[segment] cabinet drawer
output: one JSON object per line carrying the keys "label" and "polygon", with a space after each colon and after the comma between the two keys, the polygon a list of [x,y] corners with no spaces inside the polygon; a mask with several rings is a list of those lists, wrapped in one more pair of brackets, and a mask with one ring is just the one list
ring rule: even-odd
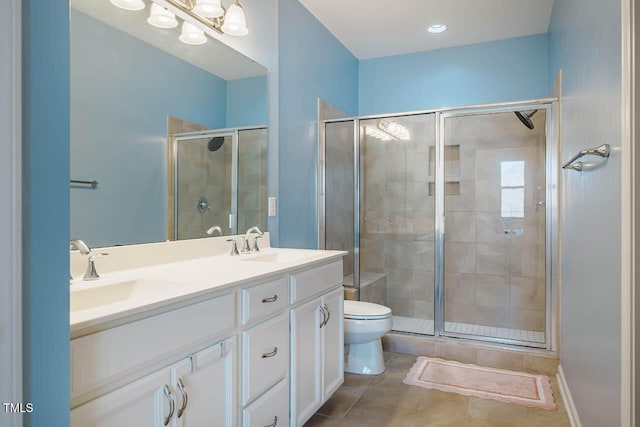
{"label": "cabinet drawer", "polygon": [[243,361],[242,368],[243,372],[242,385],[243,405],[246,405],[275,383],[286,376],[289,366],[289,322],[288,312],[243,332]]}
{"label": "cabinet drawer", "polygon": [[336,262],[299,273],[291,276],[291,304],[302,301],[309,297],[316,295],[343,283],[343,275],[342,260]]}
{"label": "cabinet drawer", "polygon": [[242,321],[244,325],[283,309],[288,305],[288,284],[286,276],[276,280],[263,284],[242,290]]}
{"label": "cabinet drawer", "polygon": [[152,363],[188,350],[189,347],[213,338],[235,326],[236,313],[235,293],[223,296],[93,334],[72,340],[71,345],[71,392],[72,398],[104,385],[108,384],[128,375],[134,375],[140,370]]}
{"label": "cabinet drawer", "polygon": [[288,381],[284,379],[272,389],[271,389],[243,411],[243,427],[257,427],[280,426],[285,427],[289,425],[289,404]]}

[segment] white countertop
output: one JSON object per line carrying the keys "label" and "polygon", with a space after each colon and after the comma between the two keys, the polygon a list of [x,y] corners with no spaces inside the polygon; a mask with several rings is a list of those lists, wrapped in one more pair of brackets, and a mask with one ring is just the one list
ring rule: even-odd
{"label": "white countertop", "polygon": [[[298,249],[266,248],[256,254],[233,256],[227,254],[210,256],[188,260],[106,273],[95,281],[85,281],[76,278],[71,284],[71,298],[73,303],[75,293],[79,293],[101,287],[105,290],[107,286],[135,280],[142,282],[151,292],[139,292],[121,301],[96,306],[70,313],[70,325],[71,339],[178,307],[204,300],[226,290],[273,276],[280,276],[291,271],[316,264],[321,264],[340,259],[347,252]],[[272,257],[282,257],[278,262],[257,261],[259,256],[263,261]]]}

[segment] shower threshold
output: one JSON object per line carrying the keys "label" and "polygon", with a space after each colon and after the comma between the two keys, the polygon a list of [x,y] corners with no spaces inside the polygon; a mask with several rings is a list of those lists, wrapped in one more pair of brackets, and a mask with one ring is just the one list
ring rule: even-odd
{"label": "shower threshold", "polygon": [[[445,331],[449,332],[481,336],[522,341],[538,343],[545,343],[545,337],[544,332],[518,329],[504,328],[445,321]],[[393,325],[392,330],[397,332],[427,335],[434,335],[434,321],[427,319],[421,319],[399,316],[392,316],[393,320]]]}

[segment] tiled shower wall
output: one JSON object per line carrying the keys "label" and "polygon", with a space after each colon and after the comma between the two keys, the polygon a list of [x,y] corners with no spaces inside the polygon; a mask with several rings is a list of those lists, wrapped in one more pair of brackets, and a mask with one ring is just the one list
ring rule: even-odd
{"label": "tiled shower wall", "polygon": [[[445,181],[458,184],[458,193],[452,192],[445,197],[446,228],[445,239],[445,321],[458,322],[498,327],[542,331],[545,327],[545,206],[536,203],[545,200],[545,112],[541,109],[533,118],[535,130],[528,130],[512,112],[447,118],[445,124]],[[501,165],[503,161],[525,161],[524,198],[524,218],[501,217]]]}

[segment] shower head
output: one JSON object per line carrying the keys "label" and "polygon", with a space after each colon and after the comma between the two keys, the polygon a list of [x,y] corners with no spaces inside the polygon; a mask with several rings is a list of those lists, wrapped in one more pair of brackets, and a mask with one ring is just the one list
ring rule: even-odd
{"label": "shower head", "polygon": [[220,136],[215,136],[208,141],[207,146],[208,150],[212,152],[214,152],[220,149],[224,143],[224,137]]}
{"label": "shower head", "polygon": [[532,130],[534,129],[534,125],[531,119],[536,113],[539,110],[532,110],[528,112],[522,111],[516,111],[515,114],[518,118],[528,129]]}

